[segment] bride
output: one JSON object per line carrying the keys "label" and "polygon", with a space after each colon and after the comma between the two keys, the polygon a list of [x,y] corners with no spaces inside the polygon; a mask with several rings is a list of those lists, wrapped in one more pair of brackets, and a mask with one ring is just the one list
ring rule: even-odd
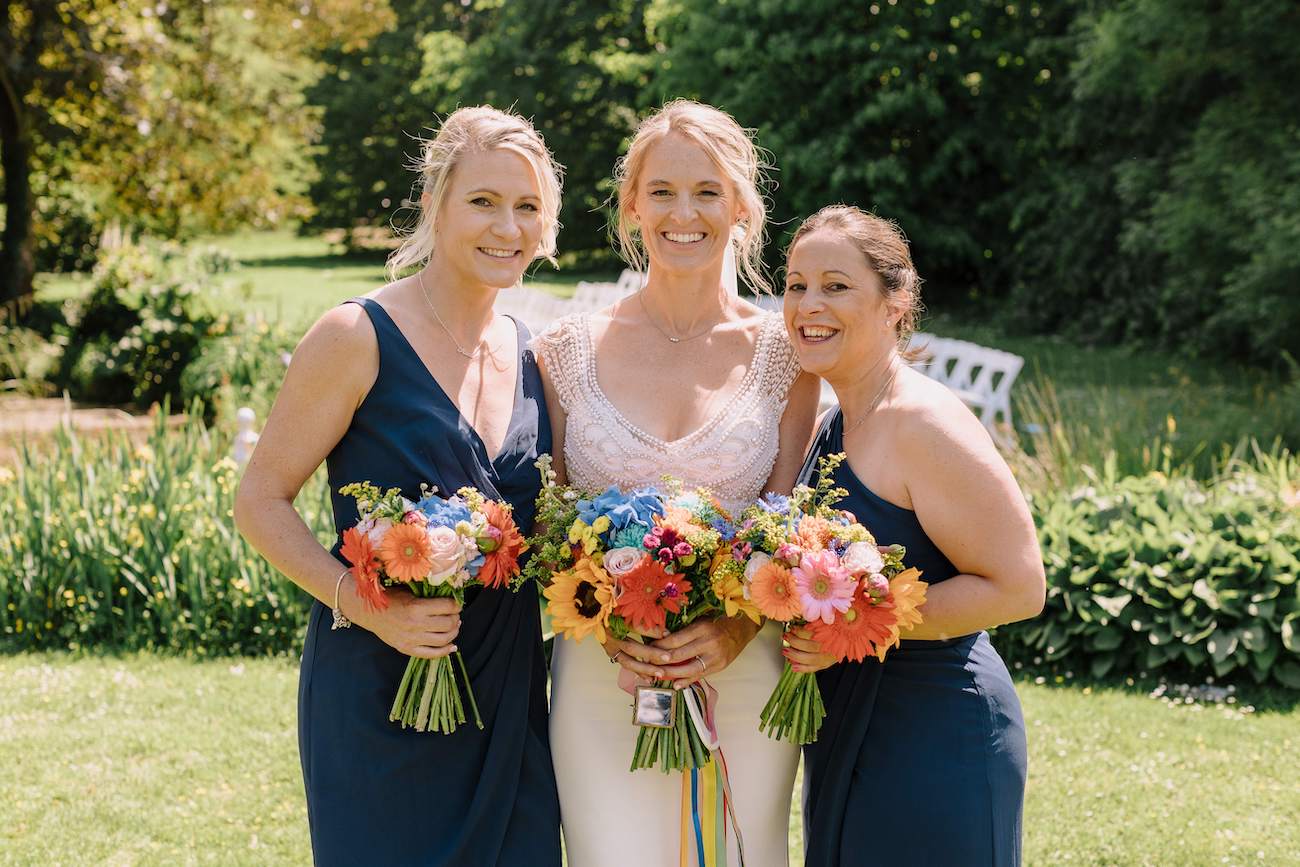
{"label": "bride", "polygon": [[[707,486],[728,509],[737,510],[767,491],[790,493],[811,433],[818,397],[817,380],[801,371],[778,314],[766,313],[736,295],[734,262],[754,290],[770,289],[759,268],[766,209],[759,188],[760,158],[752,140],[730,115],[706,105],[679,99],[642,122],[617,172],[617,232],[624,257],[637,269],[650,268],[644,289],[597,313],[573,315],[559,321],[536,341],[554,436],[555,466],[562,480],[586,489],[651,485],[667,473],[689,486]],[[786,864],[790,795],[798,757],[797,746],[769,739],[759,731],[758,717],[782,670],[781,634],[774,624],[759,629],[744,617],[698,622],[650,644],[557,641],[553,663],[550,729],[568,863],[576,867],[619,863],[655,867],[678,863],[679,852],[691,851],[682,822],[682,775],[628,770],[637,732],[614,663],[639,677],[671,680],[679,687],[705,678],[718,690],[717,725],[748,865]],[[728,836],[728,864],[738,864],[736,838]]]}

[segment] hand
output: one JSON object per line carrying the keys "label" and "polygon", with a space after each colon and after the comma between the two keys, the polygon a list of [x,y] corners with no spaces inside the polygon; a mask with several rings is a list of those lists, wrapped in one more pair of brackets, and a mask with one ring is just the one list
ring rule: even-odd
{"label": "hand", "polygon": [[791,666],[792,670],[798,673],[814,673],[829,667],[840,660],[834,657],[821,652],[820,646],[811,636],[807,629],[790,629],[782,636],[786,645],[783,649],[783,654]]}
{"label": "hand", "polygon": [[759,626],[744,615],[731,618],[723,617],[713,620],[700,620],[649,645],[661,654],[656,661],[661,665],[664,679],[670,679],[674,688],[681,689],[711,674],[715,675],[730,665],[758,632]]}
{"label": "hand", "polygon": [[[611,662],[616,662],[623,668],[636,675],[639,683],[657,679],[661,680],[666,677],[660,663],[667,654],[651,645],[629,640],[619,640],[609,636],[602,646]],[[649,637],[661,637],[668,633],[664,632]]]}
{"label": "hand", "polygon": [[354,579],[349,576],[343,583],[347,594],[340,599],[340,604],[348,603],[344,613],[356,624],[370,631],[391,647],[408,656],[433,659],[446,656],[458,649],[452,642],[459,633],[461,604],[451,598],[419,598],[403,590],[387,591],[389,606],[382,610],[373,610],[356,595]]}

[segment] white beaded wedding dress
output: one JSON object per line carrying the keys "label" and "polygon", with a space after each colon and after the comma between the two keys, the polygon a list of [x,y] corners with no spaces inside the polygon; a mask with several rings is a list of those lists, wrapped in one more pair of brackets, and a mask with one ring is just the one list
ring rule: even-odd
{"label": "white beaded wedding dress", "polygon": [[[589,314],[577,314],[560,320],[534,343],[567,416],[563,453],[569,482],[582,488],[631,487],[656,483],[664,473],[679,479],[688,487],[707,486],[729,510],[738,510],[760,497],[778,452],[778,430],[790,387],[800,370],[779,314],[765,314],[751,364],[741,384],[699,429],[675,441],[665,442],[631,424],[598,385]],[[592,637],[580,642],[557,639],[553,657],[550,732],[568,862],[571,867],[668,867],[679,864],[681,776],[650,769],[629,772],[637,730],[631,721],[631,697],[617,686],[617,669]],[[783,668],[779,626],[768,623],[727,669],[707,679],[718,690],[717,723],[743,840],[746,867],[786,865],[790,796],[798,759],[796,746],[772,740],[759,731],[759,715]],[[728,865],[739,864],[734,838],[729,838]]]}

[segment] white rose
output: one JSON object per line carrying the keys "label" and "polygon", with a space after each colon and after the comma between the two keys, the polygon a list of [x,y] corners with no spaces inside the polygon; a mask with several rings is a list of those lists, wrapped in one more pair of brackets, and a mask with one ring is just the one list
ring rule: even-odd
{"label": "white rose", "polygon": [[616,579],[623,577],[642,562],[648,555],[642,550],[632,547],[621,547],[611,549],[604,555],[603,566],[606,572]]}
{"label": "white rose", "polygon": [[444,583],[447,579],[461,570],[465,564],[465,547],[459,534],[449,527],[434,526],[428,530],[427,535],[430,545],[431,570],[427,579],[428,583],[435,586]]}
{"label": "white rose", "polygon": [[758,552],[751,555],[746,564],[744,572],[745,583],[748,584],[752,581],[757,571],[770,562],[772,558],[767,554],[763,552]]}
{"label": "white rose", "polygon": [[876,546],[866,542],[854,542],[849,545],[841,559],[841,565],[853,575],[860,575],[868,573],[879,573],[884,567],[884,561]]}
{"label": "white rose", "polygon": [[357,526],[358,532],[367,535],[372,546],[377,548],[382,542],[389,529],[395,524],[391,518],[368,518],[359,522]]}

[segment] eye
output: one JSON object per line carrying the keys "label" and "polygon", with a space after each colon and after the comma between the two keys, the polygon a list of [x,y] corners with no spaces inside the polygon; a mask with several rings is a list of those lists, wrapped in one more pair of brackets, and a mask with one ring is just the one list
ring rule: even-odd
{"label": "eye", "polygon": [[494,204],[491,200],[484,196],[480,196],[471,200],[471,204],[480,207],[490,207]]}
{"label": "eye", "polygon": [[671,196],[672,194],[670,190],[661,188],[661,189],[652,190],[649,194],[653,197],[659,197],[661,198]]}
{"label": "eye", "polygon": [[715,190],[703,190],[698,194],[704,197],[717,198],[721,196],[719,192]]}
{"label": "eye", "polygon": [[790,292],[802,292],[806,291],[806,286],[801,282],[796,281],[787,285],[786,289]]}
{"label": "eye", "polygon": [[531,212],[537,212],[541,209],[535,204],[530,202],[526,202],[519,205],[520,208]]}
{"label": "eye", "polygon": [[836,293],[846,291],[851,287],[839,282],[833,282],[826,285],[825,289],[829,292]]}

